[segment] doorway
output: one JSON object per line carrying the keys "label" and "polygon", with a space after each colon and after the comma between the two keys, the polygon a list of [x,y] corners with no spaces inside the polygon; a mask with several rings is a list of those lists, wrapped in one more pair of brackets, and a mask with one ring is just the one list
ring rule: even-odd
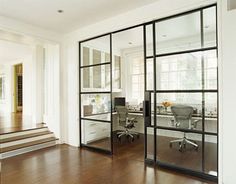
{"label": "doorway", "polygon": [[22,113],[23,109],[23,64],[16,64],[18,65],[14,65],[14,109],[16,113]]}

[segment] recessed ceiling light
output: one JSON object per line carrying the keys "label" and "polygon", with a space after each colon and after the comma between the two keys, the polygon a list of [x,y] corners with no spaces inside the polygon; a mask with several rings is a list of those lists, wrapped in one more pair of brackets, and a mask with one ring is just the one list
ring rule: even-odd
{"label": "recessed ceiling light", "polygon": [[162,37],[164,37],[164,38],[168,36],[165,34],[163,34]]}
{"label": "recessed ceiling light", "polygon": [[56,11],[59,13],[63,13],[65,11],[61,10]]}
{"label": "recessed ceiling light", "polygon": [[132,45],[132,42],[128,42],[129,45]]}

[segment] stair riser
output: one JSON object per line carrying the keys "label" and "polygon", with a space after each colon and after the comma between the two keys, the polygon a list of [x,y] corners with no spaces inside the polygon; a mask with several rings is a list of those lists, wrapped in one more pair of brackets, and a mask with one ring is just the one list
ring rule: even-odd
{"label": "stair riser", "polygon": [[23,139],[15,141],[8,142],[6,143],[2,143],[0,146],[2,148],[4,148],[17,145],[20,144],[26,143],[39,140],[47,138],[54,137],[54,134],[50,133],[52,134],[41,135],[43,136],[38,136],[30,138]]}
{"label": "stair riser", "polygon": [[26,135],[34,133],[40,133],[38,132],[48,131],[48,128],[46,127],[44,128],[42,128],[30,130],[25,131],[17,132],[6,134],[0,135],[0,139],[10,138],[18,136]]}
{"label": "stair riser", "polygon": [[57,141],[52,141],[50,142],[49,142],[41,144],[28,147],[19,149],[12,151],[11,151],[4,153],[0,154],[0,159],[3,159],[11,157],[25,153],[31,152],[37,150],[49,147],[54,146],[57,144]]}

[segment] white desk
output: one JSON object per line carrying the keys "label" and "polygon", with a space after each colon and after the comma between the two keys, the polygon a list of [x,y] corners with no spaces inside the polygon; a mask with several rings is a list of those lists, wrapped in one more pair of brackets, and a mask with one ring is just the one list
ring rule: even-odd
{"label": "white desk", "polygon": [[[86,123],[82,123],[82,127],[84,132],[86,132],[84,139],[85,142],[87,142],[100,139],[105,137],[109,137],[110,136],[109,131],[110,133],[110,124],[108,123],[103,123],[92,121],[87,121]],[[129,112],[129,117],[134,118],[132,117],[136,118],[137,123],[135,123],[135,128],[132,130],[140,133],[144,133],[144,122],[143,113],[141,112]],[[173,127],[171,124],[171,119],[172,121],[173,117],[171,114],[158,114],[157,117],[157,122],[158,126],[169,127]],[[215,118],[213,118],[209,117],[205,118],[205,130],[209,132],[216,132],[217,130],[217,119]],[[173,137],[181,137],[183,132],[164,130],[158,130],[158,134],[161,135]],[[90,116],[86,116],[86,118],[99,120],[103,120],[110,121],[111,114],[109,113],[103,113],[99,114]],[[117,113],[113,111],[112,116],[113,114],[113,131],[115,131],[124,129],[123,127],[119,126]],[[202,128],[201,121],[199,121],[197,126],[197,130],[201,130]],[[192,120],[200,120],[203,118],[199,117],[195,117],[193,116]],[[197,140],[198,140],[202,137],[197,135],[193,137]],[[153,134],[153,131],[148,130],[148,134]],[[152,123],[153,121],[153,115],[152,117]]]}

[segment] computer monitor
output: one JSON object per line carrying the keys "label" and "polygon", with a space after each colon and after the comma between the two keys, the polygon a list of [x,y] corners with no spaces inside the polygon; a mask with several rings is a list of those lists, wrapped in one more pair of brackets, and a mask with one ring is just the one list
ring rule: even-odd
{"label": "computer monitor", "polygon": [[126,104],[126,102],[125,97],[115,97],[114,100],[114,107],[119,106],[125,106]]}

